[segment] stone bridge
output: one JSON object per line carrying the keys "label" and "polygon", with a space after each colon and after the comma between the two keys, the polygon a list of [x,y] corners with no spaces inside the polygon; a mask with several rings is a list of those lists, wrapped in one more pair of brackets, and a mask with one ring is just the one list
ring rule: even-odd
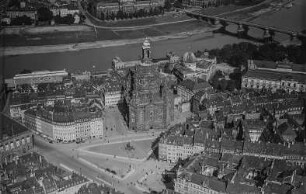
{"label": "stone bridge", "polygon": [[272,41],[274,36],[276,32],[279,33],[285,34],[289,36],[290,36],[291,40],[297,40],[302,38],[306,39],[306,34],[303,34],[299,32],[277,28],[276,27],[263,25],[250,22],[241,21],[237,21],[220,17],[207,15],[200,13],[196,11],[190,12],[192,11],[185,11],[185,12],[188,16],[193,17],[199,20],[202,20],[215,25],[220,25],[220,29],[223,30],[230,24],[236,24],[237,26],[237,35],[240,36],[247,35],[250,27],[255,28],[262,29],[263,31],[263,39],[266,41]]}

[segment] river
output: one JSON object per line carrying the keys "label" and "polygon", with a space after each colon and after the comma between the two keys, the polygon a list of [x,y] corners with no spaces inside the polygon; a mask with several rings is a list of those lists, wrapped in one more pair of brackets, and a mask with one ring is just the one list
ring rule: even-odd
{"label": "river", "polygon": [[[72,72],[77,71],[93,70],[93,66],[95,66],[95,70],[107,70],[111,65],[111,59],[118,55],[123,61],[130,60],[134,60],[139,58],[141,54],[141,44],[129,44],[131,45],[93,49],[55,53],[38,54],[34,54],[14,56],[6,56],[3,61],[5,68],[4,76],[8,78],[13,76],[24,69],[27,69],[35,71],[40,70],[58,70],[65,69]],[[167,52],[172,51],[181,56],[185,51],[192,51],[216,48],[228,44],[241,42],[246,40],[221,34],[209,35],[205,34],[194,35],[184,39],[176,39],[154,42],[151,44],[152,48],[152,54],[153,58],[160,58],[165,57]],[[273,26],[285,29],[295,30],[299,31],[306,28],[305,14],[306,6],[305,0],[295,0],[294,6],[290,9],[282,8],[280,11],[263,15],[252,21],[256,23]],[[250,34],[260,38],[263,33],[261,30],[250,29]],[[281,41],[285,40],[289,37],[285,35],[278,35],[276,38]],[[227,28],[231,31],[235,31],[238,26],[230,26]]]}

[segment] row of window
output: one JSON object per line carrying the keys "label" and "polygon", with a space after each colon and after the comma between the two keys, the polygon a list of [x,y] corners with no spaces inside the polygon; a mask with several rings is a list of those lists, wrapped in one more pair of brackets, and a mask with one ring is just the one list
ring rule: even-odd
{"label": "row of window", "polygon": [[7,151],[20,147],[21,145],[25,145],[26,143],[30,143],[31,141],[31,137],[30,137],[25,138],[27,139],[23,138],[20,140],[17,139],[15,142],[11,142],[7,144],[3,145],[0,146],[0,152]]}

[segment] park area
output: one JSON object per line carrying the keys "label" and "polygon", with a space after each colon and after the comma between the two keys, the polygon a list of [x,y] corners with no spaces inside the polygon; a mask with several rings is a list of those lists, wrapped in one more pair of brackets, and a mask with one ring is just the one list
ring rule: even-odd
{"label": "park area", "polygon": [[151,146],[154,139],[153,139],[148,140],[134,141],[128,142],[118,143],[106,145],[100,145],[88,148],[88,151],[105,154],[109,155],[113,155],[114,157],[118,156],[123,157],[137,159],[143,159],[148,156],[148,154],[151,150]]}

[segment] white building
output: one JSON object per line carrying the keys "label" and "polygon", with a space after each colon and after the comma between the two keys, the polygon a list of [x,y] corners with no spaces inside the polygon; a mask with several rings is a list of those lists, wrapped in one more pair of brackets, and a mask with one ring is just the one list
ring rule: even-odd
{"label": "white building", "polygon": [[62,82],[64,78],[68,76],[68,72],[65,70],[62,70],[58,71],[36,71],[31,73],[23,74],[17,74],[13,77],[13,81],[16,88],[18,85],[27,84],[33,85],[41,83],[58,83]]}
{"label": "white building", "polygon": [[109,81],[105,84],[104,88],[103,97],[102,99],[104,106],[108,107],[111,106],[117,105],[123,102],[124,96],[124,92],[122,88],[122,84],[118,81]]}
{"label": "white building", "polygon": [[41,133],[49,137],[50,139],[63,141],[65,142],[69,142],[77,140],[102,137],[103,135],[103,120],[101,112],[93,112],[95,113],[87,112],[74,112],[70,113],[64,112],[57,113],[49,111],[43,109],[37,110],[31,110],[26,111],[24,117],[25,125],[29,128]]}
{"label": "white building", "polygon": [[270,89],[275,92],[278,89],[283,89],[290,92],[293,91],[302,92],[306,92],[306,70],[305,65],[295,64],[291,63],[286,60],[282,62],[260,61],[252,60],[248,60],[248,70],[246,74],[242,78],[242,88],[262,89],[263,88]]}

